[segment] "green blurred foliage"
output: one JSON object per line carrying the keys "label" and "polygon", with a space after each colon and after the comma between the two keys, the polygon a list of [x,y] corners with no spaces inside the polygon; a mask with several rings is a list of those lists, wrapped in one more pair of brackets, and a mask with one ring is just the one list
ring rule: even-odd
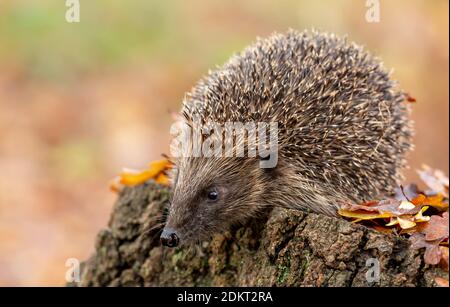
{"label": "green blurred foliage", "polygon": [[168,33],[174,33],[173,24],[169,20],[171,5],[164,5],[162,1],[152,1],[151,6],[148,1],[128,1],[111,0],[107,1],[81,1],[81,22],[76,24],[64,22],[66,8],[63,1],[17,1],[18,3],[10,6],[8,11],[3,11],[0,21],[0,28],[1,44],[0,55],[4,57],[13,52],[18,61],[22,63],[33,76],[57,78],[93,70],[99,67],[120,63],[135,53],[145,53],[149,56],[162,55],[175,55],[169,51]]}

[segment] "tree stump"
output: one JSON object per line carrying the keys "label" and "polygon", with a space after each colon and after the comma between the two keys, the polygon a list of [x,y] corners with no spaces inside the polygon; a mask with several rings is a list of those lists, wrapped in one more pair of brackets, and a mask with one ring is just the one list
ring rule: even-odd
{"label": "tree stump", "polygon": [[122,190],[116,203],[107,229],[101,231],[98,235],[95,254],[83,264],[81,286],[346,286],[435,286],[434,277],[448,277],[447,273],[438,268],[426,265],[423,260],[423,251],[410,249],[408,241],[401,237],[384,234],[344,220],[311,213],[276,208],[257,220],[253,220],[224,234],[216,234],[211,241],[195,246],[170,249],[159,244],[160,223],[165,213],[170,192],[169,188],[152,183],[131,187],[127,187]]}

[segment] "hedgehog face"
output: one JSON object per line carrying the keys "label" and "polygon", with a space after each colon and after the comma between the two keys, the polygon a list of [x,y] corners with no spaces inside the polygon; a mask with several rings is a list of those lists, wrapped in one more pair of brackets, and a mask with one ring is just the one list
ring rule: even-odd
{"label": "hedgehog face", "polygon": [[161,236],[161,240],[164,245],[172,247],[181,244],[195,243],[210,238],[212,234],[228,230],[234,224],[243,222],[248,218],[255,215],[264,201],[262,196],[268,183],[264,170],[260,169],[257,159],[233,158],[184,158],[177,162],[177,168],[173,174],[174,184],[173,195],[165,228]]}

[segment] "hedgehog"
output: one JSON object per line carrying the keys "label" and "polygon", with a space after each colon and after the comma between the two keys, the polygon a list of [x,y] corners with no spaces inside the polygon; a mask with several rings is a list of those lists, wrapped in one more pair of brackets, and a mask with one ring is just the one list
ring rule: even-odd
{"label": "hedgehog", "polygon": [[212,122],[222,124],[229,122],[277,122],[277,165],[271,168],[262,168],[260,162],[268,157],[191,156],[187,155],[175,158],[175,166],[171,175],[173,190],[165,226],[161,235],[161,244],[171,247],[181,244],[194,244],[210,238],[212,234],[229,230],[234,225],[241,224],[271,208],[277,207],[300,210],[335,216],[341,203],[349,202],[358,203],[383,197],[392,193],[402,179],[402,171],[406,166],[405,156],[412,148],[412,123],[409,118],[410,108],[405,101],[406,95],[391,78],[379,59],[372,56],[360,46],[334,35],[315,31],[289,31],[283,34],[276,33],[265,39],[258,38],[256,42],[234,56],[225,64],[201,79],[185,97],[180,115],[182,124],[192,127],[196,121],[205,126]]}

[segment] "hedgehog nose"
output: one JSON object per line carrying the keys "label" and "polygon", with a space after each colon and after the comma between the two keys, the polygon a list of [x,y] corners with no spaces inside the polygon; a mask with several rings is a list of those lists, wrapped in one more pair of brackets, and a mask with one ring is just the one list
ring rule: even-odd
{"label": "hedgehog nose", "polygon": [[178,246],[179,242],[179,238],[175,231],[176,230],[174,230],[170,228],[164,228],[164,229],[160,237],[160,238],[162,245],[169,247],[174,247]]}

